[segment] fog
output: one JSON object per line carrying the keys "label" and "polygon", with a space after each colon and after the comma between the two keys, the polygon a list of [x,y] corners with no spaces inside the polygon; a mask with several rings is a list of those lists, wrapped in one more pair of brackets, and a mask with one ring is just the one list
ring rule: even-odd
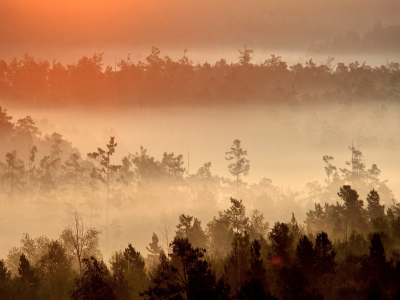
{"label": "fog", "polygon": [[400,299],[400,178],[398,172],[400,168],[400,8],[398,0],[351,0],[323,1],[315,0],[193,1],[81,0],[3,0],[0,4],[0,222],[0,299],[84,299],[87,292],[100,287],[94,294],[109,299],[241,299],[328,299]]}
{"label": "fog", "polygon": [[[322,185],[326,177],[322,155],[333,155],[336,166],[346,168],[345,162],[351,159],[349,147],[353,145],[362,151],[367,168],[376,163],[382,171],[380,180],[388,179],[388,185],[396,197],[400,191],[397,173],[400,163],[397,157],[400,142],[397,134],[400,124],[398,103],[386,103],[387,109],[382,117],[378,112],[381,104],[373,103],[338,104],[305,106],[294,109],[284,105],[238,106],[186,107],[111,109],[107,112],[98,112],[68,109],[64,110],[25,110],[21,108],[12,108],[7,111],[16,120],[31,115],[42,132],[42,136],[56,132],[78,149],[84,159],[87,153],[96,151],[97,147],[104,148],[112,135],[118,145],[112,159],[112,164],[119,164],[122,157],[139,151],[140,145],[148,150],[148,154],[160,161],[164,152],[182,154],[185,168],[193,175],[206,162],[212,162],[211,174],[233,179],[228,170],[225,152],[229,151],[233,140],[240,139],[243,149],[247,150],[250,163],[249,176],[241,178],[245,182],[257,184],[263,177],[271,179],[273,184],[283,191],[301,192],[295,200],[301,204],[301,199],[307,197],[306,183],[316,181]],[[205,226],[220,210],[227,209],[229,205],[229,193],[218,197],[217,206],[210,210],[196,209],[191,199],[180,198],[172,202],[162,201],[162,194],[154,202],[125,200],[117,207],[111,207],[110,219],[118,219],[121,233],[112,243],[107,252],[104,242],[104,199],[102,203],[103,209],[99,211],[101,217],[96,219],[92,225],[103,230],[102,251],[105,256],[131,242],[144,254],[153,232],[160,235],[165,221],[174,231],[180,214],[185,213],[199,217]],[[65,207],[58,216],[52,215],[51,208],[42,210],[26,203],[21,208],[16,197],[12,204],[4,195],[2,202],[7,215],[2,218],[3,240],[0,255],[5,257],[12,246],[16,246],[23,233],[27,232],[32,236],[44,235],[56,239],[63,229],[71,222],[70,207]],[[242,197],[249,212],[256,208],[266,215],[272,215],[268,222],[277,221],[268,207],[258,207],[253,199]],[[297,216],[299,221],[304,220],[307,206]],[[289,206],[283,215],[289,221],[292,212]],[[77,203],[71,202],[78,211],[88,211]],[[87,214],[83,221],[89,225],[89,218]],[[386,198],[387,206],[391,204]]]}

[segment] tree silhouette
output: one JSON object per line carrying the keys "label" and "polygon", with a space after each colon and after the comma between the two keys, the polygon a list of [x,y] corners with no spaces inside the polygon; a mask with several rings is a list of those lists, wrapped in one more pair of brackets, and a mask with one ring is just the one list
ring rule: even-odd
{"label": "tree silhouette", "polygon": [[374,188],[367,196],[367,202],[368,204],[367,209],[369,216],[370,220],[372,220],[379,217],[384,217],[384,212],[385,206],[380,204],[380,197],[378,193]]}
{"label": "tree silhouette", "polygon": [[112,283],[110,279],[108,270],[104,264],[99,262],[93,257],[89,259],[83,259],[82,261],[85,266],[85,269],[82,276],[76,279],[72,290],[70,294],[72,300],[77,300],[112,300],[117,299],[114,292],[112,288]]}
{"label": "tree silhouette", "polygon": [[251,61],[253,58],[253,54],[254,50],[250,49],[248,49],[246,45],[245,45],[243,50],[239,50],[240,55],[239,58],[239,64],[243,66],[248,65],[249,65]]}
{"label": "tree silhouette", "polygon": [[241,147],[241,141],[237,139],[235,139],[232,146],[230,149],[231,151],[226,152],[226,155],[229,155],[225,159],[229,161],[231,160],[235,161],[228,165],[229,172],[236,177],[237,191],[238,194],[238,188],[240,177],[242,174],[247,177],[249,170],[250,166],[249,162],[251,162],[243,156],[247,156],[247,150],[243,150]]}
{"label": "tree silhouette", "polygon": [[111,164],[111,156],[115,153],[115,149],[118,144],[114,142],[115,138],[110,136],[110,142],[106,145],[108,150],[106,151],[100,148],[99,147],[97,152],[87,153],[88,157],[93,159],[97,161],[101,166],[98,170],[103,176],[103,180],[106,186],[106,245],[108,248],[109,224],[109,203],[111,179],[112,174],[118,171],[122,167],[119,165],[115,165]]}
{"label": "tree silhouette", "polygon": [[153,257],[154,261],[154,265],[157,257],[158,258],[159,255],[162,250],[162,247],[158,245],[159,241],[158,236],[153,232],[152,238],[152,242],[148,244],[150,245],[148,246],[150,247],[146,246],[146,249],[150,252]]}
{"label": "tree silhouette", "polygon": [[9,194],[11,199],[13,199],[15,186],[19,184],[20,186],[21,182],[20,181],[23,175],[24,171],[24,165],[23,161],[17,158],[17,154],[16,150],[15,150],[10,153],[8,152],[6,155],[6,161],[8,169],[8,173],[4,176],[4,179],[10,179],[10,190]]}
{"label": "tree silhouette", "polygon": [[228,299],[229,291],[229,287],[221,280],[217,281],[216,276],[210,268],[208,263],[204,258],[204,254],[205,250],[198,248],[194,249],[189,242],[188,238],[180,238],[176,237],[172,243],[173,251],[170,261],[162,251],[160,257],[160,262],[156,268],[150,273],[150,287],[142,294],[150,300],[163,299],[188,299],[192,300],[203,299]]}

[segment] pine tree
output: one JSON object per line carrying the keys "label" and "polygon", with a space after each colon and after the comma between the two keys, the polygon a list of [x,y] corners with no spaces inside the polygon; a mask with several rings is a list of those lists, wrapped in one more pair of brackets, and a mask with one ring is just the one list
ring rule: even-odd
{"label": "pine tree", "polygon": [[248,159],[247,159],[243,157],[247,155],[247,150],[243,150],[241,147],[241,141],[237,139],[235,139],[232,146],[230,149],[231,151],[226,152],[226,155],[230,155],[224,159],[228,160],[228,161],[232,160],[235,161],[228,165],[229,172],[234,176],[236,177],[237,192],[238,194],[238,189],[240,177],[243,173],[243,176],[247,176],[249,172],[250,164]]}
{"label": "pine tree", "polygon": [[149,242],[149,247],[146,246],[146,249],[153,255],[154,261],[155,262],[157,257],[158,257],[161,251],[162,251],[162,247],[157,243],[159,243],[159,239],[157,235],[153,232],[152,238],[152,242],[150,244]]}
{"label": "pine tree", "polygon": [[379,217],[384,217],[384,210],[385,206],[380,204],[380,197],[378,193],[374,188],[373,190],[371,190],[367,196],[367,200],[368,204],[367,209],[370,220],[372,220]]}

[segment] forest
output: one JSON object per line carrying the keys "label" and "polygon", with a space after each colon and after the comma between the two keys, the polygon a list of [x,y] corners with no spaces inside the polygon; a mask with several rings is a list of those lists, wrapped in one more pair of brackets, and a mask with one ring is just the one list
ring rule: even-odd
{"label": "forest", "polygon": [[[197,170],[190,173],[182,154],[163,152],[161,161],[152,157],[144,147],[125,155],[119,162],[114,157],[119,148],[118,139],[111,137],[106,145],[94,145],[92,152],[83,154],[58,132],[42,135],[32,115],[16,120],[2,107],[0,111],[0,134],[2,139],[0,173],[1,177],[0,232],[3,240],[19,231],[16,222],[33,221],[30,226],[52,226],[60,229],[53,238],[44,235],[33,237],[27,231],[21,236],[20,245],[14,245],[0,262],[0,299],[400,299],[400,207],[387,183],[380,178],[381,171],[375,163],[367,166],[361,149],[352,145],[348,149],[349,159],[341,169],[330,154],[321,156],[321,168],[325,175],[324,183],[308,182],[305,193],[285,191],[265,177],[252,185],[244,181],[252,167],[245,144],[236,138],[224,154],[230,177],[226,178],[212,173],[212,162],[206,162]],[[118,237],[121,231],[118,216],[123,211],[138,212],[131,217],[154,214],[158,209],[176,213],[173,227],[166,220],[162,227],[151,222],[142,224],[142,230],[149,225],[152,232],[146,245],[140,245],[133,239],[126,245],[118,246]],[[220,202],[227,203],[226,209],[220,209]],[[201,224],[211,214],[211,221]],[[139,253],[138,248],[145,248],[146,252]]]}
{"label": "forest", "polygon": [[[96,53],[92,56],[84,56],[72,64],[63,65],[61,62],[36,59],[26,52],[22,58],[15,58],[8,62],[0,60],[0,96],[6,104],[40,108],[82,107],[93,110],[106,110],[110,108],[149,107],[172,105],[182,105],[191,107],[199,105],[260,104],[271,103],[296,107],[338,102],[351,99],[355,101],[398,100],[400,96],[400,63],[387,61],[385,65],[373,67],[364,62],[355,61],[347,64],[336,60],[333,56],[327,57],[324,62],[317,62],[310,59],[303,64],[299,63],[290,66],[277,55],[273,54],[268,58],[254,60],[254,50],[245,46],[238,52],[238,61],[229,63],[223,58],[212,64],[207,62],[194,64],[185,49],[178,60],[174,60],[167,56],[162,57],[160,48],[154,47],[144,61],[133,62],[130,55],[111,66],[103,67],[103,53]],[[323,48],[336,47],[334,40],[331,46],[315,46],[318,52]],[[360,43],[361,49],[366,47]]]}

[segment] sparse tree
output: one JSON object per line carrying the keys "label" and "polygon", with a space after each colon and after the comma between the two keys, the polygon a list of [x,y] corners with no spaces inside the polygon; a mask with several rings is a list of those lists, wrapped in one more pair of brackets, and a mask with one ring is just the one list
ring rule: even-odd
{"label": "sparse tree", "polygon": [[68,228],[63,231],[61,238],[66,243],[70,245],[73,249],[74,254],[78,260],[79,270],[80,274],[82,274],[82,260],[88,249],[92,252],[94,252],[98,246],[98,236],[100,232],[92,228],[88,229],[84,225],[82,217],[76,211],[74,214],[74,221],[72,225]]}
{"label": "sparse tree", "polygon": [[226,155],[228,155],[225,159],[229,161],[231,160],[235,161],[228,165],[229,172],[236,177],[237,189],[237,194],[238,192],[238,188],[240,177],[241,175],[246,176],[248,175],[250,166],[249,162],[251,162],[243,156],[247,156],[247,150],[243,150],[241,147],[241,141],[237,139],[235,139],[232,146],[230,149],[231,151],[226,152]]}
{"label": "sparse tree", "polygon": [[115,165],[111,164],[111,157],[115,152],[115,148],[117,147],[117,143],[115,143],[115,138],[110,136],[110,140],[107,146],[107,152],[99,147],[97,152],[87,153],[88,157],[93,159],[97,161],[102,166],[98,170],[103,176],[103,180],[106,186],[106,244],[108,248],[109,223],[109,203],[111,182],[111,178],[112,174],[117,172],[121,167],[120,165]]}

